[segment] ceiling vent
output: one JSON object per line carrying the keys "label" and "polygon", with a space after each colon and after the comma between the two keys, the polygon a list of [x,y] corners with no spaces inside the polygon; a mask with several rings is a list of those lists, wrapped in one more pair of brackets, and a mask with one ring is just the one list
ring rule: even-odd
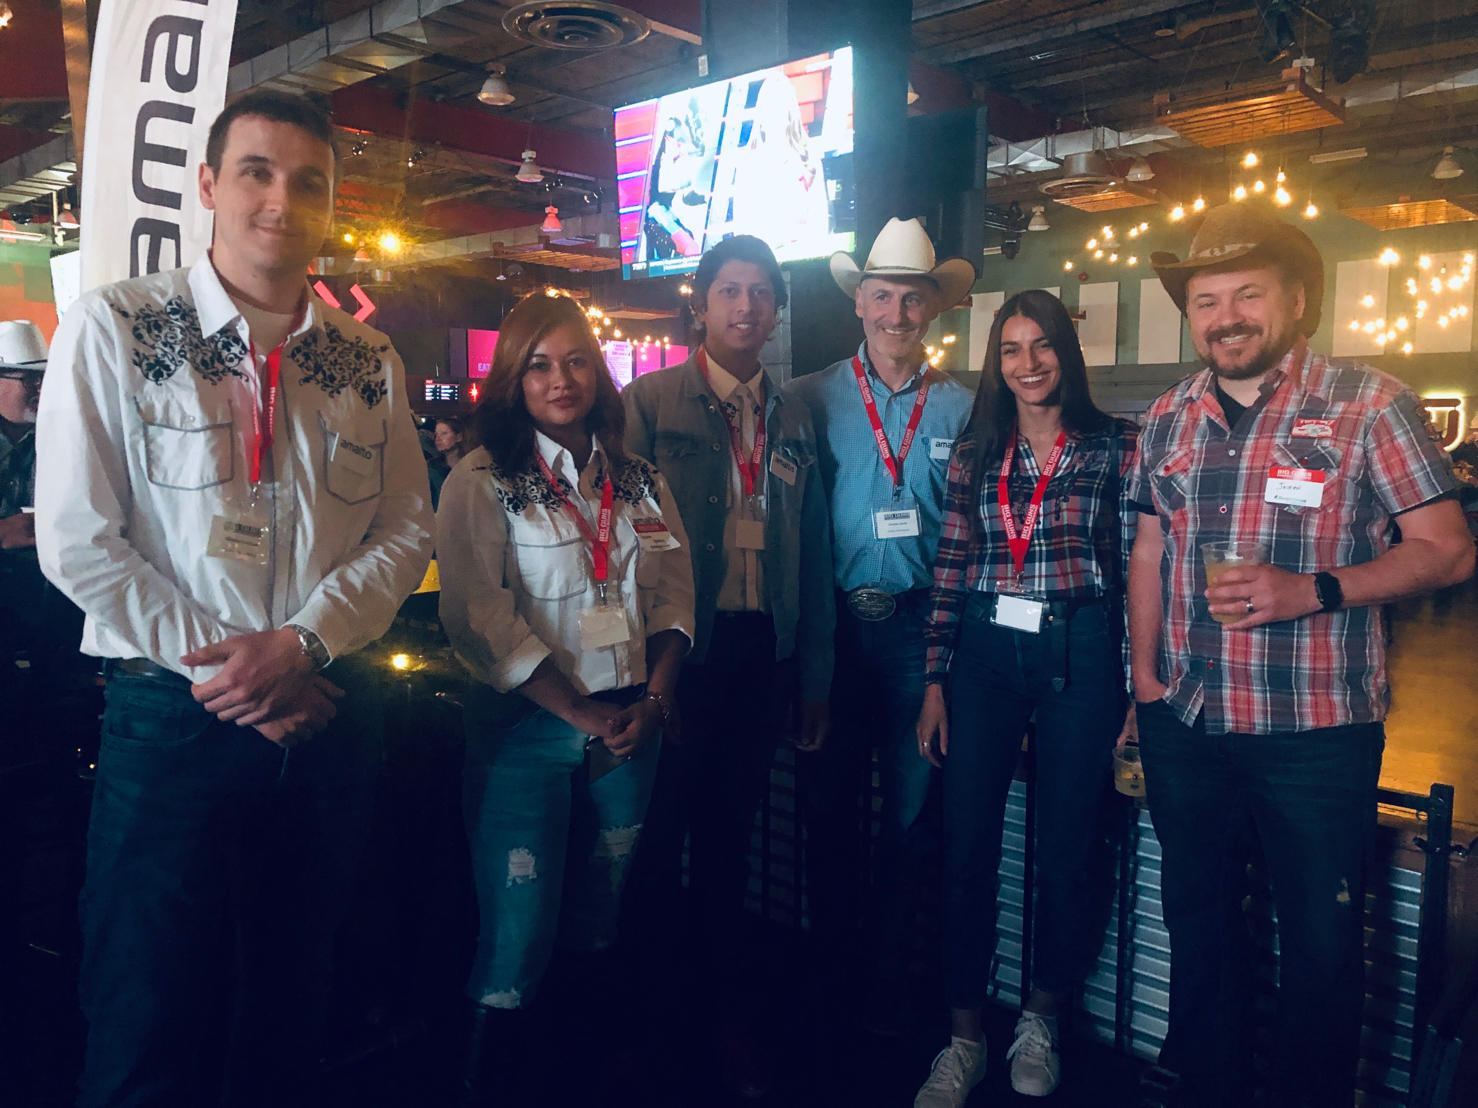
{"label": "ceiling vent", "polygon": [[1113,173],[1106,157],[1098,150],[1069,155],[1063,162],[1063,175],[1038,186],[1041,193],[1054,200],[1066,202],[1116,191],[1121,187],[1121,179]]}
{"label": "ceiling vent", "polygon": [[541,47],[573,51],[593,51],[635,43],[650,34],[650,25],[645,18],[624,8],[597,0],[566,0],[558,3],[533,2],[516,5],[505,14],[502,21],[503,29],[522,42]]}

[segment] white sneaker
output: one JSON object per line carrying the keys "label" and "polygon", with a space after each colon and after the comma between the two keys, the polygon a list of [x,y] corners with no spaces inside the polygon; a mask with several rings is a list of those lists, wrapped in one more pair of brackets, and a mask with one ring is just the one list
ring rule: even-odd
{"label": "white sneaker", "polygon": [[1019,1094],[1037,1097],[1047,1096],[1055,1090],[1060,1080],[1060,1058],[1052,1033],[1044,1019],[1036,1014],[1023,1012],[1016,1026],[1016,1038],[1006,1055],[1011,1061],[1010,1077],[1012,1088]]}
{"label": "white sneaker", "polygon": [[949,1045],[937,1055],[932,1064],[930,1074],[916,1096],[913,1108],[962,1108],[972,1089],[985,1077],[987,1057],[984,1041],[976,1042],[954,1037]]}

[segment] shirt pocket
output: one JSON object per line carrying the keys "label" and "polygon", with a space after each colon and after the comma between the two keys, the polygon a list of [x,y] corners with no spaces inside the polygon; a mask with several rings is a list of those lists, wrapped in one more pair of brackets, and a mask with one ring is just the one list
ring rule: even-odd
{"label": "shirt pocket", "polygon": [[382,421],[357,427],[351,425],[342,429],[332,428],[320,413],[319,420],[322,436],[322,455],[325,487],[337,499],[349,504],[358,504],[380,495],[383,490],[385,449],[387,438],[386,424]]}
{"label": "shirt pocket", "polygon": [[533,599],[559,601],[577,597],[588,591],[591,577],[588,561],[588,544],[579,536],[566,536],[543,521],[514,517],[510,522],[510,541],[524,591]]}
{"label": "shirt pocket", "polygon": [[1271,453],[1271,465],[1319,471],[1324,474],[1319,506],[1293,505],[1278,505],[1281,511],[1295,515],[1305,515],[1325,511],[1340,503],[1343,495],[1344,457],[1340,447],[1314,440],[1306,443],[1274,443]]}
{"label": "shirt pocket", "polygon": [[183,491],[197,491],[221,485],[233,480],[235,461],[233,425],[229,401],[224,412],[215,414],[190,410],[178,404],[139,405],[138,410],[143,426],[146,478],[152,486]]}
{"label": "shirt pocket", "polygon": [[1184,509],[1186,505],[1194,454],[1187,448],[1169,453],[1151,473],[1150,482],[1153,493],[1154,506],[1159,514],[1172,515]]}

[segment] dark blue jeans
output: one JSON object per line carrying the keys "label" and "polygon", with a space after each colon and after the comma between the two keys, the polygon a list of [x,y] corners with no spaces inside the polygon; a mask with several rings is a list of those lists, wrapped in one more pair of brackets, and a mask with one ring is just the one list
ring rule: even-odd
{"label": "dark blue jeans", "polygon": [[[923,695],[928,589],[900,595],[894,615],[880,622],[857,619],[838,596],[835,676],[831,701],[831,734],[821,752],[797,755],[806,828],[807,885],[812,929],[850,959],[854,954],[839,937],[865,915],[873,974],[880,989],[902,988],[907,952],[913,947],[906,932],[919,908],[923,884],[935,871],[938,845],[938,803],[929,803],[935,771],[918,753],[915,730]],[[871,883],[866,880],[865,847],[870,813],[862,805],[876,749],[881,801],[879,834],[873,854]]]}
{"label": "dark blue jeans", "polygon": [[1241,1103],[1247,1074],[1245,1007],[1251,948],[1241,904],[1253,838],[1261,842],[1278,920],[1280,959],[1273,1081],[1273,1104],[1348,1105],[1352,1102],[1363,1002],[1363,920],[1366,863],[1376,823],[1376,793],[1384,741],[1384,725],[1376,723],[1281,734],[1206,734],[1203,716],[1187,727],[1163,702],[1138,705],[1138,722],[1148,804],[1161,848],[1163,913],[1171,941],[1170,1022],[1161,1062],[1179,1073],[1199,1104]]}
{"label": "dark blue jeans", "polygon": [[1066,993],[1083,981],[1102,941],[1105,921],[1095,894],[1105,883],[1094,873],[1099,815],[1110,778],[1112,752],[1126,707],[1121,656],[1121,620],[1116,610],[1098,602],[1079,608],[1064,621],[1034,635],[990,624],[988,595],[974,593],[968,602],[949,678],[949,749],[943,772],[943,947],[947,998],[952,1008],[975,1009],[986,1002],[996,937],[996,899],[1006,800],[1028,721],[1035,715],[1036,889],[1032,983],[1054,994]]}
{"label": "dark blue jeans", "polygon": [[109,676],[81,902],[83,950],[79,992],[89,1031],[78,1104],[83,1108],[143,1105],[292,1105],[313,1103],[311,1085],[327,1002],[334,932],[353,887],[359,851],[368,827],[380,717],[372,681],[351,679],[350,662],[338,662],[326,674],[347,692],[329,729],[286,752],[252,730],[220,722],[196,704],[183,677],[139,677],[116,672]]}

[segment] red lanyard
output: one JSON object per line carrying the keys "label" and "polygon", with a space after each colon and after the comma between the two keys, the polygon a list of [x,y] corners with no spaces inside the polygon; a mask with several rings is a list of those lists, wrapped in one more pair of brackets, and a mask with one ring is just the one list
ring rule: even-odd
{"label": "red lanyard", "polygon": [[[729,419],[728,412],[719,407],[729,431],[732,453],[742,481],[745,497],[753,497],[761,470],[766,440],[766,433],[763,419],[757,419],[753,447],[748,461],[744,457],[739,427]],[[696,356],[700,369],[711,390],[713,386],[709,372],[706,351],[701,346]]]}
{"label": "red lanyard", "polygon": [[[283,347],[280,345],[266,355],[267,382],[266,390],[261,404],[253,406],[254,451],[249,460],[249,481],[254,486],[260,483],[264,457],[269,454],[273,445],[275,410],[279,388],[282,351]],[[251,344],[250,349],[254,368],[256,363],[256,348]]]}
{"label": "red lanyard", "polygon": [[536,447],[535,454],[541,472],[551,489],[560,499],[562,508],[591,546],[594,578],[597,585],[603,592],[608,576],[608,563],[613,505],[614,482],[608,472],[602,492],[596,528],[593,532],[584,516],[561,490],[552,471]]}
{"label": "red lanyard", "polygon": [[1024,574],[1025,559],[1031,536],[1035,527],[1048,483],[1055,472],[1065,448],[1066,434],[1061,431],[1041,471],[1019,535],[1017,534],[1010,499],[1008,481],[1014,459],[1017,431],[1013,427],[1004,455],[998,486],[998,503],[1018,586]]}
{"label": "red lanyard", "polygon": [[860,357],[854,356],[852,366],[877,445],[883,461],[891,476],[895,489],[903,484],[902,467],[911,448],[923,413],[929,387],[927,381],[921,382],[911,415],[895,458],[887,440],[875,400]]}

